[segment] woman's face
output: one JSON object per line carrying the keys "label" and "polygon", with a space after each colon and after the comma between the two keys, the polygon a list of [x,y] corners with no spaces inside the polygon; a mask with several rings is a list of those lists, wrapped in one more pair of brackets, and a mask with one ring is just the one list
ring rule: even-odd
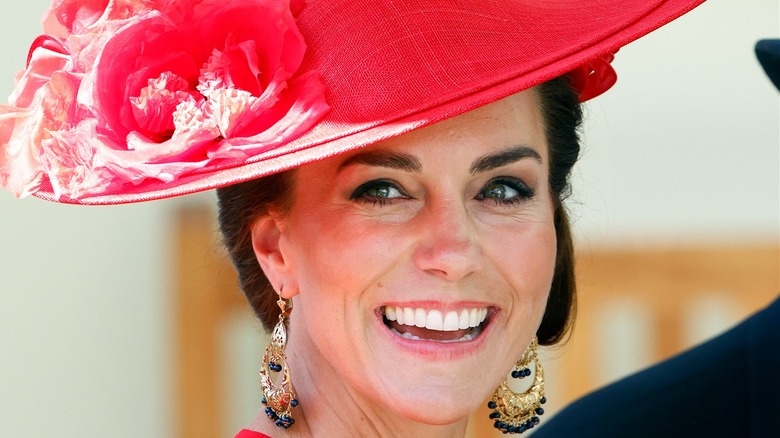
{"label": "woman's face", "polygon": [[541,321],[553,276],[556,243],[551,196],[548,187],[548,153],[535,92],[527,91],[447,120],[346,155],[334,157],[298,168],[295,177],[295,200],[288,215],[277,221],[278,257],[269,277],[294,297],[288,352],[292,350],[291,368],[305,366],[313,381],[340,381],[352,395],[413,420],[429,423],[449,423],[467,416],[496,388],[532,339]]}

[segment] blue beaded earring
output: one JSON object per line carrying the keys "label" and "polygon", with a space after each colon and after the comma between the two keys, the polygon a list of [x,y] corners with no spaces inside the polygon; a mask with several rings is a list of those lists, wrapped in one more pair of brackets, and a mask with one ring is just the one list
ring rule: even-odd
{"label": "blue beaded earring", "polygon": [[[517,393],[510,388],[506,380],[497,388],[492,398],[487,405],[492,411],[488,418],[494,421],[494,427],[505,433],[522,433],[536,426],[540,421],[539,417],[544,413],[544,409],[540,406],[547,402],[544,393],[544,382],[543,369],[538,359],[537,351],[538,345],[538,340],[535,336],[531,344],[514,366],[510,376],[515,379],[522,379],[534,375],[533,383],[525,392]],[[531,371],[530,366],[533,361],[535,371]]]}
{"label": "blue beaded earring", "polygon": [[[290,428],[295,421],[292,417],[290,410],[298,405],[297,395],[291,382],[289,368],[287,364],[285,350],[287,339],[286,321],[289,317],[293,307],[291,299],[282,298],[280,289],[280,296],[277,302],[281,310],[279,320],[273,330],[270,343],[266,348],[260,373],[260,380],[263,393],[262,403],[266,406],[265,412],[276,426],[286,429]],[[281,383],[277,385],[270,372],[281,374]]]}

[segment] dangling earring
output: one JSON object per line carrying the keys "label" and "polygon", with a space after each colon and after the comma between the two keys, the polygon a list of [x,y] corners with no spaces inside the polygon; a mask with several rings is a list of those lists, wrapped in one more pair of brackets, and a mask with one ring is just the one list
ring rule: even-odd
{"label": "dangling earring", "polygon": [[[287,341],[287,331],[285,323],[291,313],[293,305],[291,299],[282,298],[280,289],[278,304],[280,308],[279,320],[273,330],[270,343],[266,348],[260,373],[260,378],[263,394],[262,402],[266,407],[265,411],[269,418],[274,421],[277,426],[287,429],[295,422],[289,409],[298,406],[298,400],[290,378],[289,368],[286,361],[285,349]],[[281,384],[277,386],[271,375],[272,371],[281,374]]]}
{"label": "dangling earring", "polygon": [[494,411],[488,417],[494,421],[494,427],[506,433],[522,433],[540,423],[539,416],[545,412],[541,405],[545,403],[543,370],[537,355],[538,340],[535,336],[532,342],[523,355],[513,368],[511,376],[516,379],[521,379],[531,375],[530,363],[534,362],[535,367],[533,384],[524,392],[517,393],[510,389],[506,380],[497,388],[490,402],[488,402],[488,407]]}

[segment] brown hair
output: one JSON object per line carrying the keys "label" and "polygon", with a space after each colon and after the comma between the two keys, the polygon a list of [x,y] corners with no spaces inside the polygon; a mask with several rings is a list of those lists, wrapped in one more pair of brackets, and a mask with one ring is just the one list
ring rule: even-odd
{"label": "brown hair", "polygon": [[578,100],[578,94],[573,90],[568,76],[562,76],[542,84],[536,88],[544,121],[546,138],[548,144],[550,189],[553,196],[554,219],[557,241],[557,249],[556,264],[551,289],[543,319],[537,333],[540,344],[547,345],[558,343],[572,326],[576,312],[576,289],[574,265],[574,251],[569,220],[563,202],[571,193],[569,178],[573,166],[579,157],[580,147],[579,133],[583,118],[582,107]]}
{"label": "brown hair", "polygon": [[288,211],[292,203],[294,188],[293,170],[217,189],[219,213],[218,219],[224,243],[238,275],[239,285],[247,298],[252,308],[266,330],[270,331],[278,319],[279,309],[276,303],[277,296],[261,268],[255,255],[252,242],[251,227],[257,218],[264,216],[272,208],[283,214]]}
{"label": "brown hair", "polygon": [[[559,342],[571,326],[575,309],[574,257],[570,226],[563,202],[570,192],[569,174],[579,155],[579,130],[582,119],[581,107],[567,77],[563,76],[549,81],[536,88],[544,121],[550,159],[550,189],[553,196],[554,219],[557,241],[556,264],[551,289],[543,319],[537,333],[540,344],[549,345]],[[259,265],[254,253],[251,237],[251,226],[256,219],[274,209],[283,214],[291,207],[294,190],[294,170],[217,189],[219,205],[219,222],[224,242],[238,274],[239,283],[255,313],[267,330],[271,329],[278,319],[277,297]]]}

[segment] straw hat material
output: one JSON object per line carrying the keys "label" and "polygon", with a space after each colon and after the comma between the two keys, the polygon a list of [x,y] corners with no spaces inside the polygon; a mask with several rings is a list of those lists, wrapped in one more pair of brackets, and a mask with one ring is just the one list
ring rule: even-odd
{"label": "straw hat material", "polygon": [[[89,78],[93,71],[85,60],[95,60],[94,72],[121,68],[89,50],[109,50],[113,40],[128,32],[126,21],[96,21],[86,31],[71,23],[74,14],[59,13],[58,35],[44,38],[45,45],[68,60],[67,66],[78,64],[85,79],[72,79],[76,104],[68,113],[98,122],[56,125],[64,133],[48,135],[53,130],[43,131],[41,145],[19,145],[20,122],[11,125],[0,110],[0,184],[20,195],[14,162],[27,154],[24,163],[44,163],[35,183],[25,185],[29,193],[46,200],[79,204],[118,204],[178,196],[250,180],[365,146],[473,109],[568,73],[583,102],[604,92],[617,80],[609,63],[618,49],[691,10],[704,0],[404,0],[323,0],[293,1],[288,11],[286,2],[268,0],[207,0],[182,8],[136,11],[136,15],[187,28],[187,20],[198,21],[198,33],[186,44],[195,44],[193,59],[215,63],[208,53],[239,40],[232,36],[212,37],[208,29],[219,31],[221,25],[208,19],[255,20],[241,7],[258,4],[284,16],[275,23],[284,33],[280,43],[273,34],[253,41],[260,55],[259,68],[290,64],[276,98],[269,111],[278,112],[268,145],[256,145],[266,137],[253,131],[234,142],[229,135],[240,131],[229,121],[206,145],[200,144],[201,152],[176,153],[175,158],[157,158],[150,176],[122,177],[133,170],[116,170],[110,156],[131,157],[135,150],[114,152],[141,138],[144,145],[165,141],[143,130],[113,127],[129,120],[126,108],[119,115],[101,114],[101,103],[125,92],[134,97],[145,92],[129,89],[136,72],[131,67],[111,81]],[[37,155],[80,148],[78,163],[87,166],[105,166],[109,172],[70,169],[50,156],[39,159]],[[180,96],[200,99],[198,115],[209,114],[192,81],[182,74],[191,89]],[[76,43],[98,28],[102,44],[78,48]],[[290,51],[295,53],[272,65],[265,52]],[[102,156],[94,138],[116,138],[109,144],[110,152]],[[93,134],[85,140],[70,132],[89,127]],[[261,89],[253,93],[262,97],[273,81],[261,80]],[[15,112],[34,110],[34,98],[27,108],[17,103]],[[199,161],[203,166],[180,165],[179,160]],[[221,152],[221,142],[236,144],[227,152]],[[62,179],[62,171],[76,173],[75,179]],[[118,63],[123,52],[118,50],[112,61]],[[221,8],[219,13],[205,12],[208,7]],[[265,41],[276,41],[263,53]],[[223,9],[237,8],[234,16]],[[122,44],[133,45],[129,37]]]}

